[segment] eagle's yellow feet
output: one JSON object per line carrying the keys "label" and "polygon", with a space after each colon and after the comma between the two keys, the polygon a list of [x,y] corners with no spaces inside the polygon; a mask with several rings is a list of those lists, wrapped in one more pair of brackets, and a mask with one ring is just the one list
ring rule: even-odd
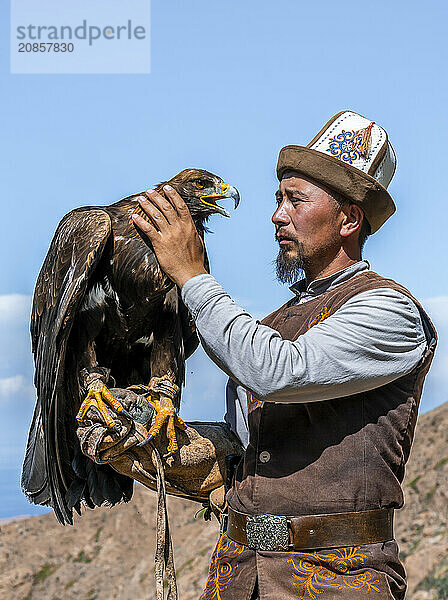
{"label": "eagle's yellow feet", "polygon": [[169,441],[167,451],[172,454],[178,450],[178,444],[176,436],[175,426],[184,431],[187,427],[183,420],[178,416],[175,408],[173,402],[180,389],[166,377],[153,377],[150,382],[149,387],[152,393],[147,399],[156,412],[156,416],[152,426],[149,429],[147,438],[137,445],[143,446],[160,433],[162,427],[166,422],[167,432],[167,436]]}
{"label": "eagle's yellow feet", "polygon": [[119,432],[119,429],[112,418],[106,405],[107,403],[115,412],[120,413],[130,419],[132,419],[131,415],[127,412],[119,401],[115,399],[107,387],[101,382],[99,381],[92,384],[89,389],[86,397],[82,403],[76,417],[77,421],[81,423],[84,419],[88,411],[91,407],[95,407],[103,418],[108,428],[113,429]]}
{"label": "eagle's yellow feet", "polygon": [[178,444],[175,429],[177,427],[184,431],[187,427],[183,420],[178,416],[175,408],[170,398],[163,398],[160,400],[152,397],[147,399],[156,411],[156,417],[154,422],[148,432],[148,436],[145,441],[140,444],[142,445],[154,438],[160,431],[165,422],[167,426],[167,435],[169,442],[167,449],[169,453],[175,453],[178,449]]}

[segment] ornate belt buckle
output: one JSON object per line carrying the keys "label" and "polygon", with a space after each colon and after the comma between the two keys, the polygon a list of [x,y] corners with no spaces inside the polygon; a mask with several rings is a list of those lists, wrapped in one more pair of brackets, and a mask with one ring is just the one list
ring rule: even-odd
{"label": "ornate belt buckle", "polygon": [[289,548],[289,541],[288,520],[286,516],[268,515],[246,515],[246,530],[248,545],[251,549],[258,550],[272,551],[279,550],[287,551]]}

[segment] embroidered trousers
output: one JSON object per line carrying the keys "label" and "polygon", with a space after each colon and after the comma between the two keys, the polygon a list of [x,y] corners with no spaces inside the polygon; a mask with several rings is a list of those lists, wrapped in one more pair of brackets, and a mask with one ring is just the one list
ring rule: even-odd
{"label": "embroidered trousers", "polygon": [[309,552],[274,552],[254,551],[229,539],[225,533],[219,539],[212,557],[206,586],[200,600],[317,600],[360,600],[364,597],[368,600],[404,600],[406,582],[404,570],[398,558],[398,547],[395,540],[382,543]]}

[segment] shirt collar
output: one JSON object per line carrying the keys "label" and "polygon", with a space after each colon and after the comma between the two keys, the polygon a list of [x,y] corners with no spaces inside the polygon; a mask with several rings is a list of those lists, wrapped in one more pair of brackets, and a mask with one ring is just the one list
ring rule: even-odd
{"label": "shirt collar", "polygon": [[366,260],[361,260],[341,270],[326,277],[316,279],[308,284],[307,279],[304,278],[294,283],[289,289],[297,296],[307,295],[316,296],[342,283],[358,273],[366,270],[370,270],[370,263]]}

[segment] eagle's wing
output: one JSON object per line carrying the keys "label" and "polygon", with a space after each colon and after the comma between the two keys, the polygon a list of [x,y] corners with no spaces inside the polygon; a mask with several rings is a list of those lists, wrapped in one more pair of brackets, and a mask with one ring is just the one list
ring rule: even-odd
{"label": "eagle's wing", "polygon": [[111,231],[110,216],[102,209],[86,207],[72,211],[63,218],[57,229],[38,277],[35,290],[31,321],[32,350],[35,358],[35,385],[37,389],[37,401],[28,441],[22,473],[22,489],[32,502],[51,505],[60,521],[72,523],[72,511],[67,505],[65,494],[73,479],[72,458],[72,447],[76,424],[74,417],[78,408],[75,397],[77,390],[71,396],[67,389],[67,383],[77,385],[77,373],[67,373],[67,342],[76,313],[83,300],[90,277],[98,264]]}

